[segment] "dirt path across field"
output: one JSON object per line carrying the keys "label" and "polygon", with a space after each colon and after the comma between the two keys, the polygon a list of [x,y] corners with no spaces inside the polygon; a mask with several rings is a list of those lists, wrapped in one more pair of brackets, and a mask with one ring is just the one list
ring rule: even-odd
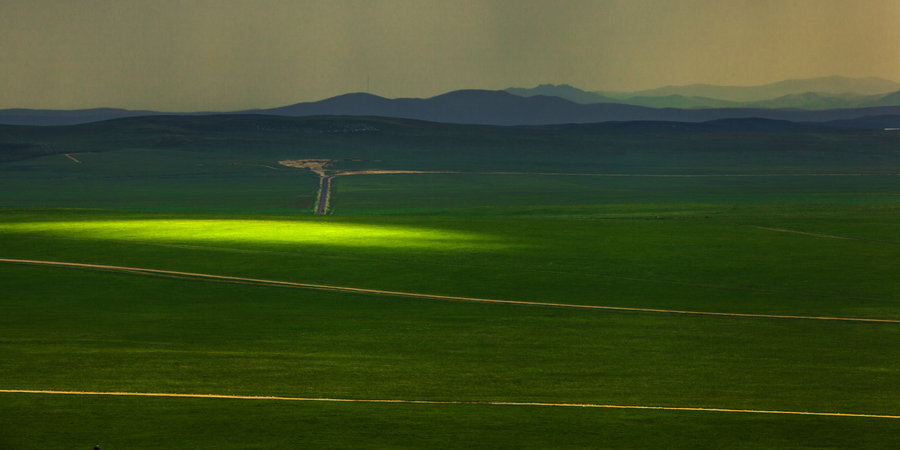
{"label": "dirt path across field", "polygon": [[871,239],[858,237],[837,235],[817,232],[813,232],[793,229],[775,227],[771,227],[755,225],[744,225],[749,227],[758,229],[778,232],[799,234],[816,237],[833,239],[858,241],[867,242],[900,245],[900,242],[895,241]]}
{"label": "dirt path across field", "polygon": [[324,215],[327,213],[330,200],[330,190],[331,182],[334,177],[333,175],[320,176],[320,183],[317,204],[316,202],[315,214],[320,215]]}
{"label": "dirt path across field", "polygon": [[328,212],[330,200],[330,189],[334,178],[341,176],[363,175],[400,174],[459,174],[484,175],[576,176],[613,177],[650,177],[673,178],[726,177],[765,177],[788,176],[862,176],[870,174],[856,173],[810,174],[627,174],[605,173],[572,173],[550,172],[523,172],[485,171],[479,172],[404,170],[392,170],[374,169],[337,171],[327,175],[326,170],[336,160],[326,159],[302,159],[298,160],[282,160],[277,162],[281,165],[295,168],[308,169],[320,177],[320,184],[317,196],[317,202],[313,212],[317,215],[324,215]]}
{"label": "dirt path across field", "polygon": [[464,173],[457,171],[432,171],[410,170],[359,170],[357,171],[342,171],[335,174],[335,176],[364,175],[393,174],[453,174]]}
{"label": "dirt path across field", "polygon": [[302,159],[300,160],[287,160],[277,161],[281,165],[295,168],[308,169],[320,177],[319,189],[317,195],[317,200],[314,212],[317,215],[323,215],[327,214],[329,207],[331,190],[330,189],[333,179],[338,176],[363,175],[390,174],[413,174],[436,173],[460,173],[449,171],[427,171],[405,170],[379,170],[381,169],[340,171],[329,175],[326,170],[334,160],[326,159]]}
{"label": "dirt path across field", "polygon": [[0,258],[0,263],[7,263],[122,272],[137,274],[163,276],[223,282],[331,291],[350,293],[449,301],[501,304],[529,306],[597,310],[605,310],[652,313],[754,318],[840,321],[890,323],[900,323],[897,319],[860,318],[740,313],[714,312],[630,307],[569,304],[545,302],[491,299],[383,290],[281,281],[229,276],[133,267],[67,262],[22,259]]}
{"label": "dirt path across field", "polygon": [[329,188],[331,183],[332,175],[327,175],[325,171],[332,161],[328,159],[302,159],[300,160],[284,160],[278,161],[279,164],[288,167],[307,169],[318,175],[320,179],[316,205],[313,212],[317,215],[323,215],[327,213],[330,196]]}
{"label": "dirt path across field", "polygon": [[365,399],[265,396],[213,394],[152,393],[40,390],[7,389],[0,389],[0,393],[21,394],[89,395],[100,396],[124,396],[227,399],[321,402],[376,403],[424,404],[429,405],[477,405],[500,406],[563,407],[618,409],[662,410],[667,411],[693,411],[743,413],[797,415],[852,417],[894,419],[900,419],[900,415],[870,414],[830,412],[791,411],[779,410],[761,410],[691,407],[635,405],[619,405],[580,403],[510,402],[512,401],[451,401],[388,399]]}

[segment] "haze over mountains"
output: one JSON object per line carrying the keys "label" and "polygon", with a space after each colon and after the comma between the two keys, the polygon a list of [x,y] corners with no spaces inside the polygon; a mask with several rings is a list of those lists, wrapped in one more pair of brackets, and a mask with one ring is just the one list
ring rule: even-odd
{"label": "haze over mountains", "polygon": [[[315,102],[305,102],[276,108],[228,112],[224,114],[252,114],[294,116],[335,115],[392,117],[450,123],[497,125],[537,125],[626,121],[702,122],[721,119],[754,118],[800,122],[850,121],[854,123],[886,124],[897,127],[893,116],[900,117],[900,83],[874,78],[856,79],[829,77],[804,80],[789,80],[764,86],[734,87],[703,85],[668,87],[632,93],[612,93],[590,92],[566,85],[542,85],[532,89],[510,88],[505,91],[471,90],[455,91],[425,99],[415,98],[389,99],[366,93],[350,93]],[[96,109],[68,111],[14,109],[0,111],[0,124],[21,125],[69,125],[117,118],[171,113],[101,108]],[[764,96],[778,94],[782,96],[760,100]],[[878,117],[878,121],[860,120],[868,117]],[[721,98],[701,96],[693,94],[717,95]],[[201,112],[183,114],[211,114]]]}
{"label": "haze over mountains", "polygon": [[720,86],[704,84],[673,86],[630,92],[586,91],[567,85],[541,85],[534,88],[508,88],[507,92],[522,96],[548,95],[567,99],[574,102],[587,104],[607,102],[628,104],[660,108],[790,108],[819,110],[826,109],[900,105],[900,83],[878,78],[823,77],[798,80],[787,80],[759,86]]}
{"label": "haze over mountains", "polygon": [[[842,94],[875,95],[900,90],[900,83],[875,77],[861,78],[852,78],[833,76],[804,79],[791,79],[758,86],[720,86],[704,84],[698,84],[682,86],[671,86],[634,92],[629,95],[646,96],[661,96],[670,95],[701,96],[736,101],[758,101],[793,94],[807,92],[815,92],[823,94]],[[627,95],[630,93],[606,93],[610,95]]]}

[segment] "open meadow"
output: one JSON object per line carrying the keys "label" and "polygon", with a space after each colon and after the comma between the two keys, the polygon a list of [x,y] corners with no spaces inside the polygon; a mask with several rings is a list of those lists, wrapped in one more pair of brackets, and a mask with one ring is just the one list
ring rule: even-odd
{"label": "open meadow", "polygon": [[[900,441],[900,149],[896,134],[867,131],[742,130],[739,125],[673,128],[644,124],[615,127],[482,127],[370,118],[297,119],[226,116],[127,119],[73,127],[0,127],[0,448],[280,448],[433,447],[898,448]],[[326,157],[333,179],[328,215],[313,215],[320,177],[278,161]],[[373,169],[442,172],[426,173],[339,174]],[[189,394],[195,396],[146,396],[125,394]]]}

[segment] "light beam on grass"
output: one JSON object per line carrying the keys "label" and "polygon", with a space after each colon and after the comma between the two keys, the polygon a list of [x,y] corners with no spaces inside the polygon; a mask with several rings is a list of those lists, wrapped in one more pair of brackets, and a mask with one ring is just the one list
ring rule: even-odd
{"label": "light beam on grass", "polygon": [[145,220],[32,222],[0,224],[0,232],[47,233],[75,238],[173,243],[262,244],[308,246],[314,245],[389,248],[412,248],[450,250],[466,250],[500,248],[507,247],[498,238],[487,235],[429,228],[383,225],[296,221],[286,220],[266,220],[154,219]]}

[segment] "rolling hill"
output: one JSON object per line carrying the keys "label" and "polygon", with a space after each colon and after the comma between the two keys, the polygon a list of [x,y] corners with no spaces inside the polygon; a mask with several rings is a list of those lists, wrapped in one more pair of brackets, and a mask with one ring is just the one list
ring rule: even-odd
{"label": "rolling hill", "polygon": [[[823,98],[816,94],[806,94],[773,100],[767,107],[720,107],[730,104],[718,102],[719,107],[699,108],[659,108],[621,103],[598,103],[584,104],[553,96],[539,95],[524,97],[504,91],[476,90],[458,90],[426,99],[412,98],[389,99],[366,93],[352,93],[314,102],[305,102],[276,108],[239,111],[220,114],[250,114],[300,117],[325,115],[390,117],[447,123],[513,126],[618,121],[656,121],[701,122],[720,119],[757,118],[798,122],[821,122],[900,114],[898,92],[883,96],[872,102],[872,106],[822,109],[800,109],[788,108],[797,100],[823,107],[841,104],[830,98]],[[100,109],[65,111],[13,109],[0,111],[0,124],[17,125],[73,125],[117,118],[150,115],[192,115],[209,113],[162,113],[151,111],[134,111],[119,109]],[[689,106],[698,100],[676,96],[667,99]]]}

